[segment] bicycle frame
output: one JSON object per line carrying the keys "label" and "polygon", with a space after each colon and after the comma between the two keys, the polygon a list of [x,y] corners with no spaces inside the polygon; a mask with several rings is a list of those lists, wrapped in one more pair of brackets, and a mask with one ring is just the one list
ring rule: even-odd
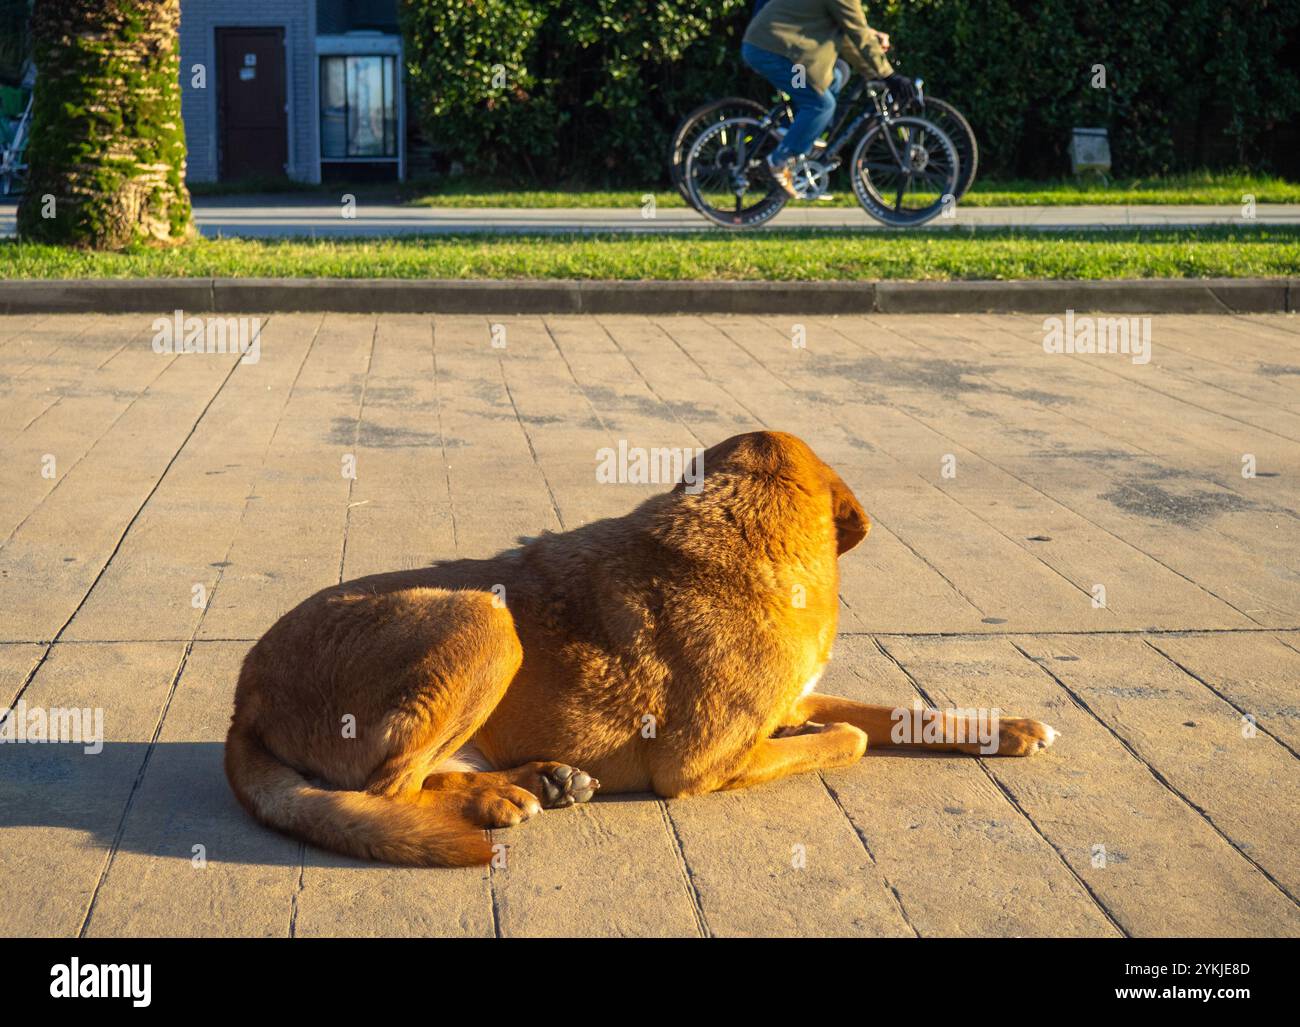
{"label": "bicycle frame", "polygon": [[25,158],[33,101],[30,95],[25,108],[19,120],[9,145],[0,150],[0,192],[7,196],[11,193],[13,184],[28,168]]}
{"label": "bicycle frame", "polygon": [[[840,163],[839,155],[857,136],[860,131],[880,120],[886,126],[892,123],[891,107],[883,80],[858,80],[846,99],[836,104],[844,108],[831,131],[827,148],[814,158],[831,170],[838,168]],[[780,101],[770,109],[761,123],[764,128],[773,128],[790,109],[788,96],[782,92]],[[885,137],[895,159],[901,159],[892,136],[887,133]],[[918,103],[923,106],[923,83],[917,79]],[[865,95],[871,104],[852,116]],[[803,155],[803,159],[813,159],[811,154]]]}

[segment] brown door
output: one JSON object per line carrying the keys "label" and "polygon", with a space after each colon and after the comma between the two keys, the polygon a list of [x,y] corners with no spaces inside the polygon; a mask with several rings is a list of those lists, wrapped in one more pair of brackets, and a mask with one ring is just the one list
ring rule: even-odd
{"label": "brown door", "polygon": [[220,176],[224,181],[251,177],[284,177],[287,172],[287,129],[284,32],[278,28],[226,28],[217,30],[220,119]]}

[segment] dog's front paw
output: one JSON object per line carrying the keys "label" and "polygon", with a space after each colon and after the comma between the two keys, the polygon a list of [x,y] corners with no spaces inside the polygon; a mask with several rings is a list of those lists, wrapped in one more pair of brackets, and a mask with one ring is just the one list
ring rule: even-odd
{"label": "dog's front paw", "polygon": [[998,723],[997,754],[1005,756],[1028,756],[1047,748],[1052,745],[1059,735],[1055,729],[1042,722],[1026,718],[1001,718]]}
{"label": "dog's front paw", "polygon": [[544,808],[559,808],[589,801],[599,789],[600,785],[599,781],[582,771],[570,766],[556,763],[544,765],[538,772],[539,789],[536,793],[541,800]]}

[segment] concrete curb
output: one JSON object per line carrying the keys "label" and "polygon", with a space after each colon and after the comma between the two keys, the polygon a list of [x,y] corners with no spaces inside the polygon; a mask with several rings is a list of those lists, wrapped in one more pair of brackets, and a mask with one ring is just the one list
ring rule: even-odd
{"label": "concrete curb", "polygon": [[774,314],[794,311],[823,314],[901,313],[1053,313],[1067,310],[1141,314],[1290,312],[1300,309],[1300,279],[1223,279],[1087,281],[813,282],[710,282],[533,280],[233,279],[0,280],[0,313],[167,313],[180,308],[188,314],[287,311],[522,315],[531,314]]}

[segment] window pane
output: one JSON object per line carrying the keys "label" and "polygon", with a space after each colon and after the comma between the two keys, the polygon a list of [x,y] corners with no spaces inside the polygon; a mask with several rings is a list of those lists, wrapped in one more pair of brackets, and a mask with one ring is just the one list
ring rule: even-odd
{"label": "window pane", "polygon": [[384,57],[384,64],[385,100],[384,104],[385,118],[385,154],[396,156],[398,151],[397,140],[397,118],[396,57]]}
{"label": "window pane", "polygon": [[386,130],[384,57],[348,57],[348,93],[349,115],[348,156],[374,157],[386,155]]}
{"label": "window pane", "polygon": [[347,113],[346,64],[345,59],[340,57],[322,57],[321,62],[321,140],[322,156],[326,158],[339,158],[347,156]]}
{"label": "window pane", "polygon": [[320,58],[321,76],[321,159],[397,156],[396,59],[390,56],[324,56]]}

